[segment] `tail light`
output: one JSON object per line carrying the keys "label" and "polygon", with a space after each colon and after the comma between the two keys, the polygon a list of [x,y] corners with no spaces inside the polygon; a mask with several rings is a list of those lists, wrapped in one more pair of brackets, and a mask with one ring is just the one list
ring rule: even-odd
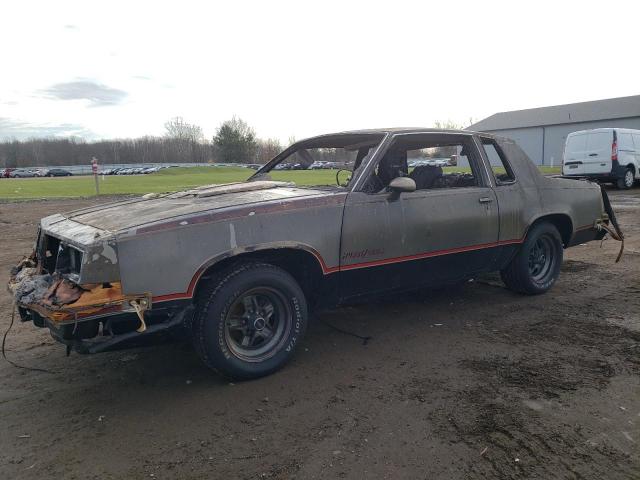
{"label": "tail light", "polygon": [[618,160],[618,156],[617,139],[614,139],[612,144],[611,159],[612,161],[616,161]]}

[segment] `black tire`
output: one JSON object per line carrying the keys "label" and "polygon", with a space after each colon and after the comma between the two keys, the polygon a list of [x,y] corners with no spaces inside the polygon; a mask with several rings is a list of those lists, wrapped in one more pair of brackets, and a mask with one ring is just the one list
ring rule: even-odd
{"label": "black tire", "polygon": [[518,252],[506,268],[501,271],[501,277],[508,288],[514,291],[530,295],[535,295],[544,293],[550,289],[556,281],[559,275],[563,257],[563,245],[561,237],[557,229],[553,224],[545,222],[536,225],[529,231],[525,241]]}
{"label": "black tire", "polygon": [[629,189],[633,187],[635,181],[634,176],[634,172],[631,167],[627,167],[623,176],[617,180],[616,185],[617,189]]}
{"label": "black tire", "polygon": [[263,263],[246,262],[236,265],[220,275],[210,279],[198,295],[196,309],[192,324],[192,339],[196,352],[207,366],[224,376],[234,379],[253,379],[270,374],[281,368],[292,356],[296,346],[301,340],[306,330],[307,322],[307,304],[302,290],[290,274],[278,267]]}

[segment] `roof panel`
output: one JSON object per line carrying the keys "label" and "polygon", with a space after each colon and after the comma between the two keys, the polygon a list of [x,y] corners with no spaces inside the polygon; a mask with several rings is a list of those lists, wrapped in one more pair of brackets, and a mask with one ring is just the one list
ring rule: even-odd
{"label": "roof panel", "polygon": [[572,123],[633,117],[640,116],[640,95],[569,104],[497,113],[478,122],[468,127],[469,130],[480,131],[489,131],[518,128]]}

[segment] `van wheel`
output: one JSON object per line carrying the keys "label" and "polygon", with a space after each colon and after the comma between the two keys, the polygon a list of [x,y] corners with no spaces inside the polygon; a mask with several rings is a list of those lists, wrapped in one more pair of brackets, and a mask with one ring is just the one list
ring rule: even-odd
{"label": "van wheel", "polygon": [[632,168],[628,167],[625,172],[624,176],[617,180],[616,185],[617,189],[629,189],[633,187],[634,183],[634,172]]}
{"label": "van wheel", "polygon": [[563,246],[561,237],[557,229],[553,224],[545,222],[534,226],[528,234],[526,239],[519,251],[506,268],[501,271],[501,277],[508,288],[514,291],[526,294],[533,295],[544,293],[550,289],[556,281],[559,275],[563,257]]}
{"label": "van wheel", "polygon": [[249,262],[239,264],[208,283],[199,294],[192,326],[192,338],[196,352],[207,366],[227,377],[238,379],[256,378],[270,374],[281,368],[292,356],[296,346],[303,337],[307,323],[307,306],[303,292],[293,277],[282,269],[269,264]]}

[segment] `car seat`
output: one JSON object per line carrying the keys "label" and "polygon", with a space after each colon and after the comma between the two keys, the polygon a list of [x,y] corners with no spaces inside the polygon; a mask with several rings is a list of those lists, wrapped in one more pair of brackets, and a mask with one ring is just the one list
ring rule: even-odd
{"label": "car seat", "polygon": [[441,167],[433,165],[417,166],[410,174],[409,177],[415,181],[417,190],[428,189],[433,188],[435,181],[443,175],[443,171]]}

